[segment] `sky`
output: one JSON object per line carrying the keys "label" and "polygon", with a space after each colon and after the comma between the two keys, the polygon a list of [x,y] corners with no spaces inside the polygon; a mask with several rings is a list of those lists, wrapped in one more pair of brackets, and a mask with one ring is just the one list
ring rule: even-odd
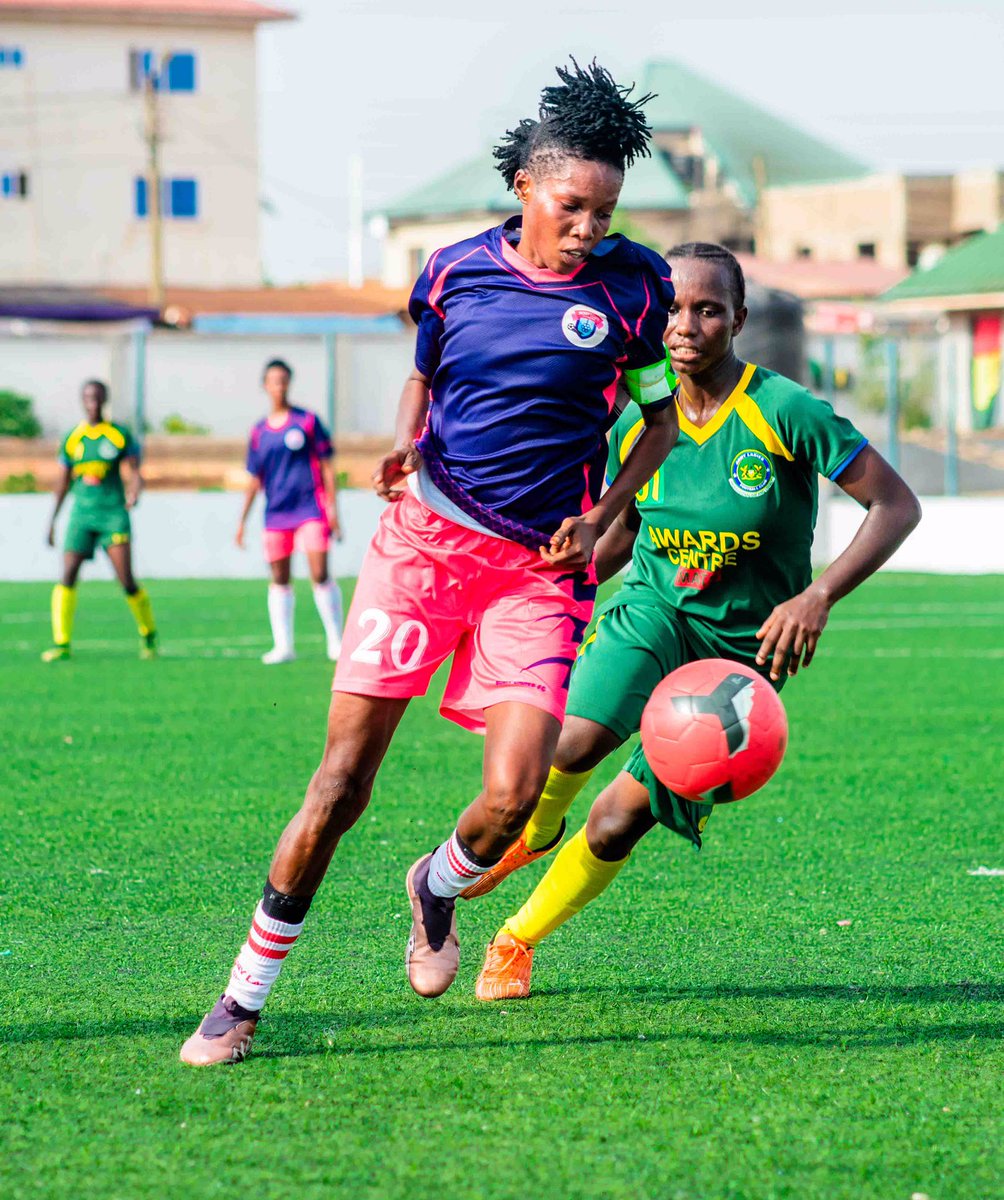
{"label": "sky", "polygon": [[[482,5],[470,0],[274,0],[298,12],[298,21],[262,26],[258,36],[264,270],[274,284],[338,278],[347,275],[350,161],[356,155],[362,160],[364,205],[368,211],[478,153],[487,154],[494,139],[522,117],[536,115],[536,97],[570,53],[583,61],[596,57],[621,82],[631,82],[650,58],[672,58],[884,171],[949,171],[968,166],[1004,166],[1004,0],[925,2],[921,0],[845,0],[837,12],[812,0],[759,0],[744,5],[728,0],[683,11],[645,0],[512,1]],[[367,237],[366,274],[379,273],[379,244]]]}

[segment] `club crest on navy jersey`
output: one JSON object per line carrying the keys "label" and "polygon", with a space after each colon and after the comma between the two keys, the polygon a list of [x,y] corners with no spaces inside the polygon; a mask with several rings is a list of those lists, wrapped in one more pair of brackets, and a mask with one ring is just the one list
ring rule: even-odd
{"label": "club crest on navy jersey", "polygon": [[605,315],[597,310],[583,305],[572,305],[565,313],[562,319],[562,329],[568,341],[577,346],[588,347],[599,345],[606,337],[609,331],[609,323]]}
{"label": "club crest on navy jersey", "polygon": [[295,425],[286,432],[283,440],[287,449],[294,452],[303,448],[306,442],[306,438],[302,429]]}

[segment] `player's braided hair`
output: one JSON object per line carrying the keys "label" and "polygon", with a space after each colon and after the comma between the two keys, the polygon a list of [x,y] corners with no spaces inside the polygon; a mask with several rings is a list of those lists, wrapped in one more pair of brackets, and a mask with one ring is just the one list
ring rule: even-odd
{"label": "player's braided hair", "polygon": [[538,120],[524,119],[513,129],[508,131],[493,152],[497,167],[509,188],[513,188],[517,170],[538,171],[556,164],[556,160],[567,157],[607,163],[622,172],[638,157],[648,156],[651,130],[642,110],[653,94],[647,94],[634,101],[627,99],[635,86],[619,86],[609,72],[594,61],[584,69],[572,58],[570,67],[556,67],[561,84],[544,88],[541,95]]}
{"label": "player's braided hair", "polygon": [[743,307],[745,303],[745,278],[741,266],[733,253],[722,245],[702,242],[689,242],[676,245],[667,251],[665,257],[671,266],[681,260],[695,260],[716,261],[724,267],[729,279],[729,286],[736,309]]}

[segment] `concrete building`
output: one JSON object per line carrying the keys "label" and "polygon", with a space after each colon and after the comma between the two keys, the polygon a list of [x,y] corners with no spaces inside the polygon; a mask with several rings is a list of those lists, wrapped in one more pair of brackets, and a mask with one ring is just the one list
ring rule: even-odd
{"label": "concrete building", "polygon": [[[781,263],[805,258],[827,263],[872,261],[889,270],[905,270],[978,231],[994,229],[1004,216],[1004,172],[992,170],[919,177],[876,173],[871,167],[675,62],[655,61],[643,67],[639,91],[656,93],[646,110],[654,132],[654,157],[636,164],[627,174],[618,213],[653,246],[662,250],[679,241],[710,240]],[[385,282],[400,287],[416,276],[426,256],[437,247],[467,237],[517,210],[485,148],[481,155],[394,201],[383,209]]]}
{"label": "concrete building", "polygon": [[995,228],[1004,215],[1004,173],[994,170],[961,172],[957,175],[914,176],[873,174],[857,179],[810,185],[795,185],[765,189],[761,204],[759,254],[778,261],[806,258],[835,262],[871,260],[891,269],[911,267],[978,232]]}
{"label": "concrete building", "polygon": [[0,282],[7,284],[146,285],[151,278],[151,255],[146,96],[148,80],[153,80],[160,132],[161,198],[165,279],[169,284],[202,287],[251,285],[260,282],[256,60],[255,34],[259,23],[291,17],[284,8],[241,0],[0,0]]}

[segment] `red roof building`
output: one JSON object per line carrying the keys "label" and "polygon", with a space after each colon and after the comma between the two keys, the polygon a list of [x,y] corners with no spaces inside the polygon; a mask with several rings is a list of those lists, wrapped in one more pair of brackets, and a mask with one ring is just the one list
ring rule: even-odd
{"label": "red roof building", "polygon": [[0,19],[22,17],[36,20],[48,18],[63,20],[67,18],[87,20],[173,24],[256,24],[260,22],[292,19],[296,15],[290,10],[249,0],[0,0]]}

